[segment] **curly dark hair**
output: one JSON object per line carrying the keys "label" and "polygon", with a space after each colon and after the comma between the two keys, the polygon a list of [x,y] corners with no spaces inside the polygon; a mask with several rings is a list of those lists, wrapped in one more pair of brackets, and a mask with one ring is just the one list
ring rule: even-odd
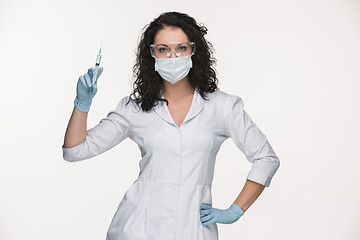
{"label": "curly dark hair", "polygon": [[206,100],[204,93],[209,92],[213,92],[218,89],[217,83],[216,70],[212,67],[216,63],[216,59],[213,57],[214,49],[211,43],[204,38],[208,31],[206,27],[201,24],[197,24],[196,20],[186,14],[177,12],[164,12],[141,30],[147,29],[142,34],[138,46],[136,56],[136,62],[133,68],[133,77],[135,77],[135,82],[133,83],[134,89],[130,96],[134,95],[136,99],[128,99],[135,101],[139,106],[140,102],[142,110],[147,112],[152,109],[156,101],[164,101],[168,104],[168,100],[160,98],[160,93],[163,83],[161,76],[155,70],[155,59],[151,56],[150,49],[150,45],[154,43],[154,39],[158,31],[167,26],[177,27],[182,29],[190,41],[194,42],[196,47],[196,52],[192,57],[193,65],[188,74],[190,83],[193,88],[198,87],[201,97]]}

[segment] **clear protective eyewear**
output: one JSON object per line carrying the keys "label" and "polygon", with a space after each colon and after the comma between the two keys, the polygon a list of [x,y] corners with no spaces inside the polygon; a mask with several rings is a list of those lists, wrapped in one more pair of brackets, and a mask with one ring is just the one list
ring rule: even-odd
{"label": "clear protective eyewear", "polygon": [[[150,49],[152,57],[157,58],[170,58],[172,51],[176,56],[177,57],[181,57],[190,55],[194,55],[195,51],[195,43],[193,42],[167,42],[169,43],[164,43],[154,44],[150,45]],[[166,44],[177,44],[175,50],[171,50],[171,48]]]}

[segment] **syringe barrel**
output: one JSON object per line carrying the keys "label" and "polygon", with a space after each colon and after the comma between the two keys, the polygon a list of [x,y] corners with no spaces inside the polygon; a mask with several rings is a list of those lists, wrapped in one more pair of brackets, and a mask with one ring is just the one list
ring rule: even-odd
{"label": "syringe barrel", "polygon": [[97,54],[96,65],[100,65],[101,57],[100,53],[98,56]]}
{"label": "syringe barrel", "polygon": [[99,67],[98,66],[97,64],[95,67],[95,69],[93,73],[92,84],[94,84],[95,83],[98,72]]}

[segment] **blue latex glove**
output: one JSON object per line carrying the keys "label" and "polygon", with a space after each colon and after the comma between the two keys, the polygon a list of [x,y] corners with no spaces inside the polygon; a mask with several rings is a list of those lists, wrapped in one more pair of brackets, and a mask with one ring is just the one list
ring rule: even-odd
{"label": "blue latex glove", "polygon": [[96,69],[93,67],[88,69],[88,72],[84,75],[79,77],[77,84],[77,95],[74,101],[74,106],[79,110],[85,112],[89,112],[91,104],[93,98],[97,92],[97,81],[103,70],[102,66],[98,69],[98,73],[95,81],[93,85],[92,83],[93,73]]}
{"label": "blue latex glove", "polygon": [[200,219],[202,223],[204,226],[215,223],[220,223],[229,224],[234,222],[238,220],[244,213],[242,209],[234,202],[231,206],[227,209],[222,210],[222,209],[213,208],[211,205],[204,203],[201,204],[200,215]]}

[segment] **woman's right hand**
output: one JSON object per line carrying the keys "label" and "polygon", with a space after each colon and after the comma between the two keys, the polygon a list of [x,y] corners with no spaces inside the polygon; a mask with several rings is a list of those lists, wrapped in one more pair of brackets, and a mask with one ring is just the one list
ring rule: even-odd
{"label": "woman's right hand", "polygon": [[82,76],[79,77],[77,84],[77,95],[74,101],[74,106],[80,111],[85,112],[89,112],[91,104],[93,98],[97,92],[97,81],[101,74],[102,74],[103,69],[101,66],[98,70],[96,80],[93,85],[92,82],[93,74],[95,70],[94,66],[93,68],[89,68],[87,73]]}

